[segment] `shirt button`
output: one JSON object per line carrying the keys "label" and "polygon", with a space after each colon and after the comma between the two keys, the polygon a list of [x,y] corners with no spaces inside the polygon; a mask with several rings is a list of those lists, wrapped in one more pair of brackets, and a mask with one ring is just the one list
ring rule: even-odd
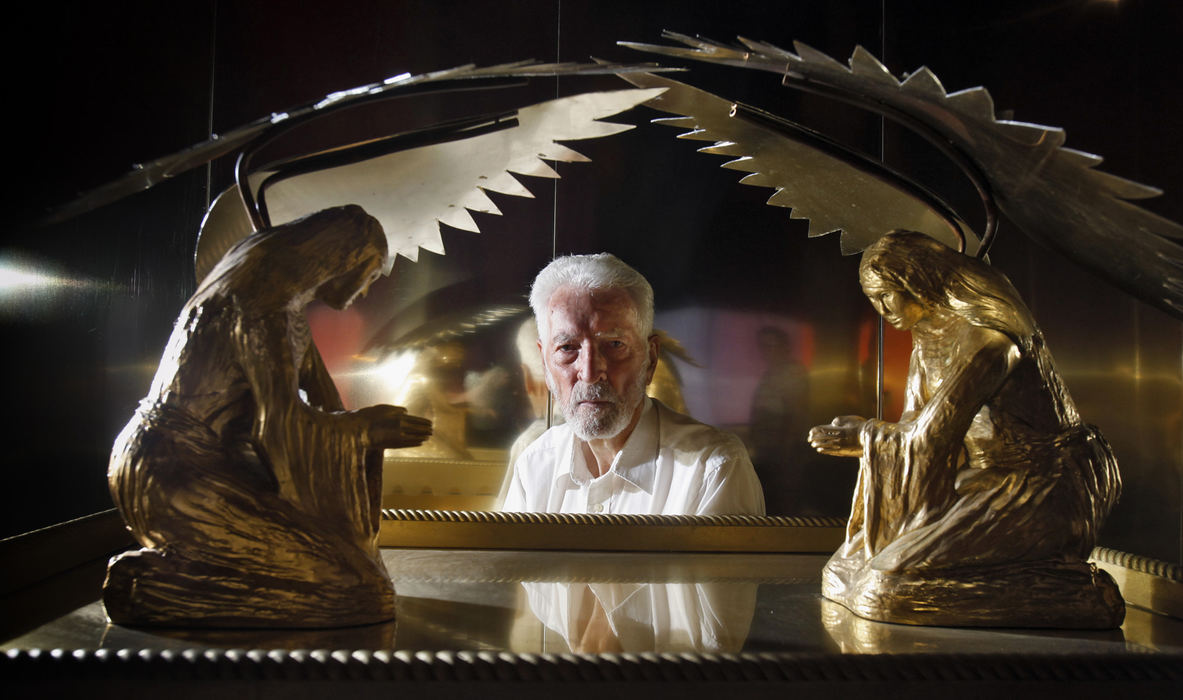
{"label": "shirt button", "polygon": [[600,513],[603,511],[604,507],[602,504],[595,504],[589,509],[593,513]]}

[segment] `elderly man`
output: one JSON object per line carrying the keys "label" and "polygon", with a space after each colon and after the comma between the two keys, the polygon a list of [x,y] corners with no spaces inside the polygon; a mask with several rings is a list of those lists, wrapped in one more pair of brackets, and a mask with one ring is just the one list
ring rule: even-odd
{"label": "elderly man", "polygon": [[642,275],[610,254],[559,257],[538,273],[529,300],[535,315],[546,383],[567,423],[551,428],[518,456],[502,510],[536,512],[660,514],[675,515],[764,514],[764,494],[740,439],[682,415],[644,394],[658,361],[658,338],[653,332],[653,291]]}

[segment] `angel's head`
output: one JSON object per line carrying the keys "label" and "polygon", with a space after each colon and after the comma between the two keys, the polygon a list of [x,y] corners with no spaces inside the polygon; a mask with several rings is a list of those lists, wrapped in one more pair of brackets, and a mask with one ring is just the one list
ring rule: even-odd
{"label": "angel's head", "polygon": [[338,310],[346,308],[359,296],[364,296],[370,286],[381,274],[383,268],[385,245],[381,246],[382,255],[375,254],[374,247],[366,245],[361,252],[367,253],[344,271],[318,286],[315,292],[315,298]]}
{"label": "angel's head", "polygon": [[386,238],[379,223],[358,206],[347,206],[324,210],[295,221],[252,234],[232,248],[214,268],[202,283],[201,289],[215,294],[224,289],[262,311],[318,299],[336,308],[345,308],[376,279],[384,268],[387,254]]}
{"label": "angel's head", "polygon": [[979,259],[962,254],[924,234],[910,231],[893,231],[878,239],[864,250],[860,264],[860,281],[866,294],[886,320],[902,330],[907,330],[939,313],[946,312],[957,315],[974,325],[995,329],[1017,340],[1029,336],[1034,330],[1034,324],[1018,293],[1005,275]]}

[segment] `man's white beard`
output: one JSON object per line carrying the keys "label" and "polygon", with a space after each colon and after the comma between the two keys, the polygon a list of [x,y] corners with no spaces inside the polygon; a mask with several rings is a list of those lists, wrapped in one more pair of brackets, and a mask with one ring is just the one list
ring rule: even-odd
{"label": "man's white beard", "polygon": [[[558,408],[578,438],[584,441],[610,439],[616,437],[628,426],[645,395],[645,373],[644,369],[621,397],[606,380],[591,384],[576,382],[566,403],[555,401]],[[610,402],[609,406],[596,408],[579,404],[588,400]],[[547,385],[553,396],[557,396],[548,370],[546,374]]]}

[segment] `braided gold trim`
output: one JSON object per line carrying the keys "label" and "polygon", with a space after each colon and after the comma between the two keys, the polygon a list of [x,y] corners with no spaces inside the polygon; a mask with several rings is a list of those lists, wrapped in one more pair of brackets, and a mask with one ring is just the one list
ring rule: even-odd
{"label": "braided gold trim", "polygon": [[793,517],[730,515],[708,516],[596,514],[542,513],[398,509],[383,509],[382,520],[395,521],[465,523],[633,526],[730,526],[765,527],[845,527],[845,519],[834,517]]}
{"label": "braided gold trim", "polygon": [[1090,557],[1097,562],[1119,566],[1141,573],[1150,575],[1178,583],[1183,583],[1183,566],[1178,565],[1139,555],[1103,547],[1096,547]]}
{"label": "braided gold trim", "polygon": [[11,650],[0,656],[0,674],[11,683],[38,683],[38,688],[51,691],[57,685],[111,681],[144,680],[249,682],[268,681],[332,681],[351,684],[394,681],[495,683],[508,682],[580,683],[592,681],[615,683],[697,683],[708,681],[772,683],[879,683],[896,687],[899,683],[960,685],[981,682],[1056,683],[1073,682],[1176,683],[1183,680],[1183,666],[1176,655],[959,655],[939,654],[909,655],[691,654],[517,654],[487,651],[437,652],[318,650],[118,650],[72,651],[56,650]]}

